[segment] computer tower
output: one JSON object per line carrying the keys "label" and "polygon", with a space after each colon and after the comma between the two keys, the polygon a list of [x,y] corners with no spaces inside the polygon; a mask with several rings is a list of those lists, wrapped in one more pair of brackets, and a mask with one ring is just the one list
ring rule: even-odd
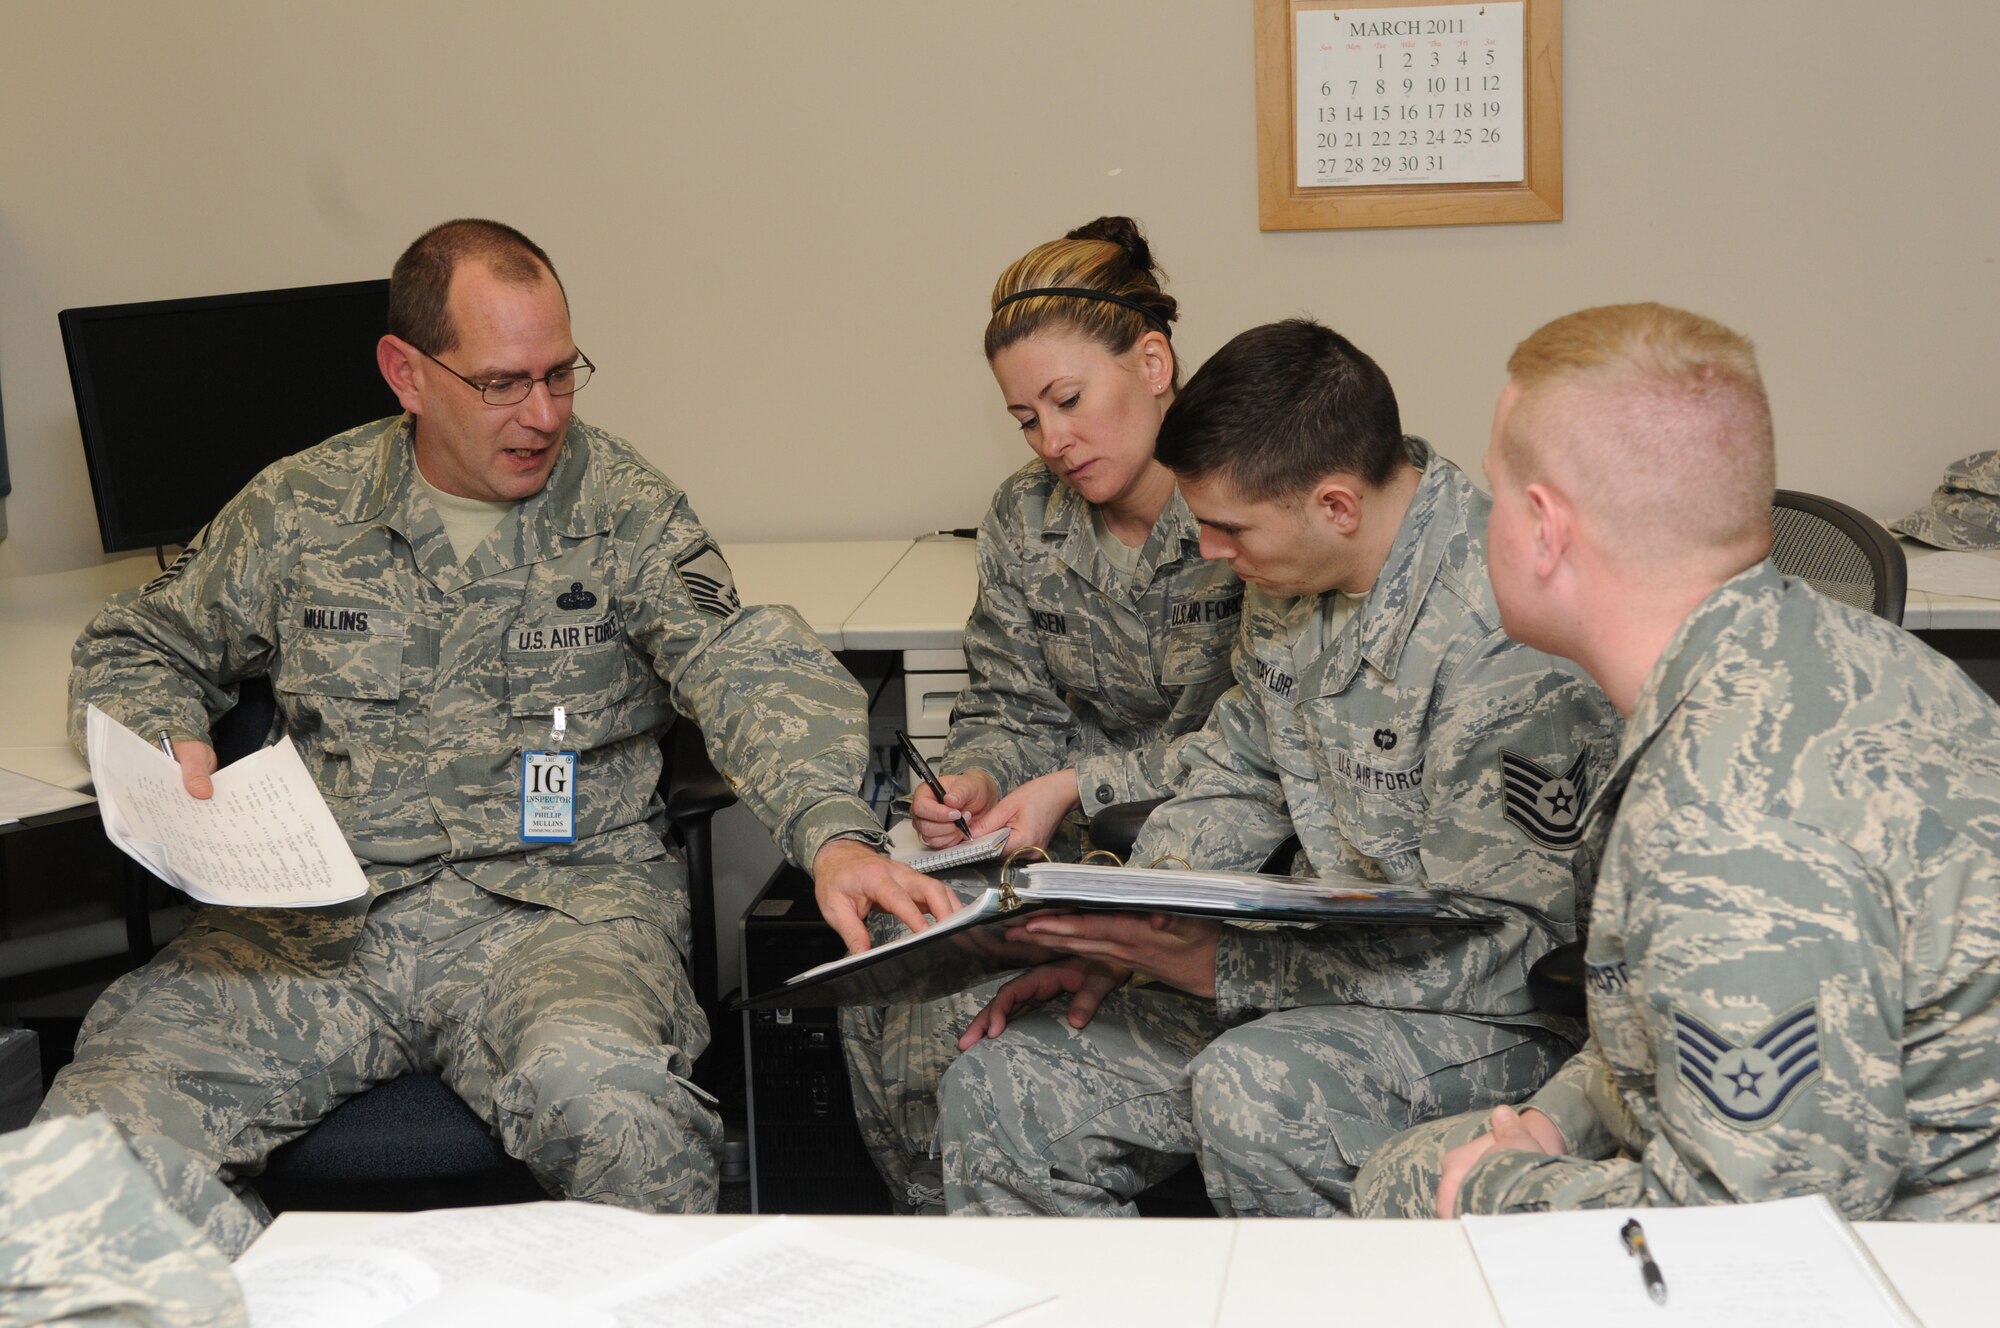
{"label": "computer tower", "polygon": [[[889,1195],[864,1150],[856,1125],[834,1009],[743,1011],[751,1178],[751,1211],[806,1213],[889,1213]],[[842,955],[845,947],[819,914],[810,877],[793,866],[781,865],[745,913],[741,923],[741,974],[744,993],[763,992],[801,971]]]}

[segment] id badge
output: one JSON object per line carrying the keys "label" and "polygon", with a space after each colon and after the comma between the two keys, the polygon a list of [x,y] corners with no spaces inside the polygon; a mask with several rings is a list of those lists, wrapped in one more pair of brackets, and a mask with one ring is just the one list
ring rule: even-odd
{"label": "id badge", "polygon": [[566,728],[564,707],[557,707],[550,737],[552,751],[523,751],[521,775],[521,840],[527,843],[575,843],[575,821],[577,752],[560,750]]}
{"label": "id badge", "polygon": [[531,751],[523,753],[521,840],[528,843],[571,843],[575,841],[575,789],[577,753],[570,751]]}

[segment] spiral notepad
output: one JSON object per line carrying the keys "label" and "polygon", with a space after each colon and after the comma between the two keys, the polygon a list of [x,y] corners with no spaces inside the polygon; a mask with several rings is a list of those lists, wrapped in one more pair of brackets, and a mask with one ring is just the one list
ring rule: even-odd
{"label": "spiral notepad", "polygon": [[891,829],[887,838],[891,858],[921,872],[929,872],[991,860],[1001,856],[1010,832],[1006,826],[987,835],[935,850],[925,849],[911,822],[903,821]]}

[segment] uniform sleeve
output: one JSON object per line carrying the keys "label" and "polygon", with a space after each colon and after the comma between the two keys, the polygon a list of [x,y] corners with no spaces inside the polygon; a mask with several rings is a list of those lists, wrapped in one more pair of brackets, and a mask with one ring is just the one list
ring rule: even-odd
{"label": "uniform sleeve", "polygon": [[1593,1007],[1599,1037],[1619,1039],[1620,1063],[1653,1064],[1654,1121],[1640,1154],[1591,1163],[1514,1153],[1494,1154],[1475,1167],[1466,1181],[1468,1211],[1501,1212],[1544,1208],[1707,1204],[1826,1193],[1851,1220],[1877,1217],[1890,1203],[1911,1148],[1903,1075],[1903,959],[1888,894],[1845,845],[1805,824],[1768,817],[1733,818],[1724,806],[1683,807],[1620,857],[1631,868],[1622,921],[1628,984],[1625,998]]}
{"label": "uniform sleeve", "polygon": [[1224,870],[1256,870],[1293,831],[1278,773],[1269,757],[1270,743],[1264,713],[1254,698],[1253,656],[1239,647],[1232,662],[1238,682],[1217,701],[1206,723],[1178,750],[1182,767],[1175,796],[1150,815],[1130,857],[1141,865],[1163,858],[1178,858],[1197,867]]}
{"label": "uniform sleeve", "polygon": [[[1449,893],[1461,910],[1496,921],[1485,929],[1295,927],[1225,931],[1217,956],[1218,1003],[1226,1011],[1265,1011],[1305,1005],[1352,1004],[1482,1015],[1531,1013],[1524,977],[1527,966],[1551,947],[1575,938],[1576,887],[1570,863],[1585,794],[1609,767],[1617,721],[1600,690],[1570,669],[1494,634],[1442,683],[1435,698],[1412,853],[1371,847],[1392,879]],[[1321,788],[1340,798],[1373,796],[1323,780]]]}
{"label": "uniform sleeve", "polygon": [[284,554],[292,533],[276,468],[253,481],[196,537],[175,564],[142,589],[114,596],[88,625],[74,647],[70,685],[69,736],[80,751],[85,749],[85,706],[92,704],[150,741],[163,729],[173,738],[209,741],[211,722],[235,705],[237,682],[268,672],[273,657]]}
{"label": "uniform sleeve", "polygon": [[859,794],[869,759],[864,694],[792,607],[738,605],[725,561],[684,501],[676,497],[655,539],[643,542],[635,619],[628,627],[671,692],[674,707],[700,727],[712,762],[753,814],[768,828],[789,860],[807,870],[824,842],[844,835],[881,843],[881,826]]}
{"label": "uniform sleeve", "polygon": [[1101,751],[1081,757],[1075,763],[1086,816],[1105,806],[1172,795],[1182,786],[1183,753],[1198,737],[1199,732],[1164,734],[1130,749]]}
{"label": "uniform sleeve", "polygon": [[1022,560],[995,508],[984,521],[977,541],[978,598],[963,635],[970,680],[955,704],[943,769],[953,774],[982,769],[994,778],[1003,794],[1036,777],[1067,767],[1077,720],[1048,671],[1024,595]]}

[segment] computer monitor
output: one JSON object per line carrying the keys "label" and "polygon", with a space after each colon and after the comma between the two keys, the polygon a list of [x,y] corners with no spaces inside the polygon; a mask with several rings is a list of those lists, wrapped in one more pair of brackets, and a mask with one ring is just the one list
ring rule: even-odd
{"label": "computer monitor", "polygon": [[186,542],[267,464],[347,429],[401,410],[376,367],[375,347],[388,322],[386,279],[311,287],[62,310],[59,318],[104,550],[108,553]]}

